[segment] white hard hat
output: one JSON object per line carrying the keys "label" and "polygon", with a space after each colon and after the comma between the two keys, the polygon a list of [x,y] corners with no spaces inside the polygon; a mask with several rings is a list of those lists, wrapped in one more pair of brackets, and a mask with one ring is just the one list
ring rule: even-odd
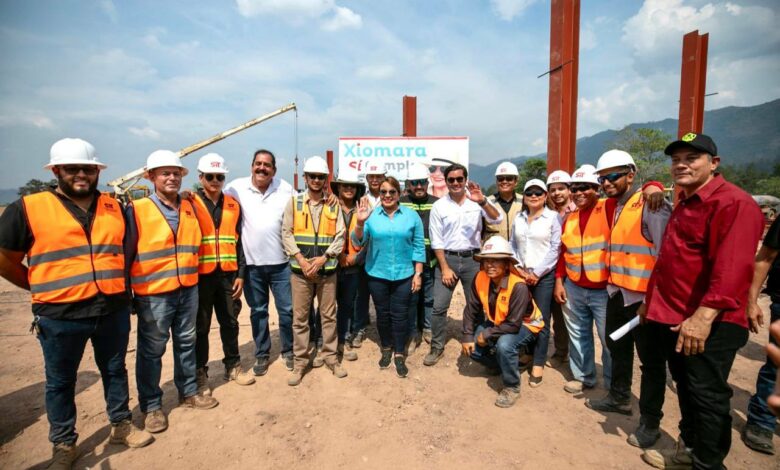
{"label": "white hard hat", "polygon": [[383,164],[375,163],[369,163],[366,168],[365,175],[385,175],[386,171]]}
{"label": "white hard hat", "polygon": [[228,173],[224,158],[216,153],[208,153],[200,158],[198,163],[197,170],[202,173],[217,173],[224,174]]}
{"label": "white hard hat", "polygon": [[571,179],[571,183],[586,183],[590,184],[599,185],[598,179],[596,175],[596,168],[589,164],[583,165],[572,174]]}
{"label": "white hard hat", "polygon": [[495,172],[495,176],[519,176],[518,169],[516,165],[510,162],[504,162],[499,164]]}
{"label": "white hard hat", "polygon": [[636,172],[636,164],[630,154],[624,151],[613,149],[602,154],[597,163],[596,172],[612,168],[626,166],[631,166]]}
{"label": "white hard hat", "polygon": [[571,176],[566,172],[562,170],[556,170],[549,175],[546,182],[548,186],[554,183],[562,183],[567,185],[571,184]]}
{"label": "white hard hat", "polygon": [[312,156],[306,160],[304,166],[303,171],[304,173],[319,174],[329,174],[329,171],[327,163],[323,157],[319,156]]}
{"label": "white hard hat", "polygon": [[428,180],[430,173],[427,167],[420,163],[415,162],[411,164],[408,171],[407,180],[421,180],[423,179]]}
{"label": "white hard hat", "polygon": [[353,168],[348,166],[343,168],[340,168],[337,177],[330,183],[331,191],[338,196],[339,184],[351,184],[357,186],[356,199],[359,199],[365,193],[365,186],[360,182],[359,173]]}
{"label": "white hard hat", "polygon": [[531,179],[525,183],[523,191],[535,186],[540,188],[547,192],[547,187],[543,180],[537,179]]}
{"label": "white hard hat", "polygon": [[105,169],[106,165],[98,161],[95,149],[93,145],[86,141],[78,138],[64,138],[54,143],[50,150],[50,162],[43,168],[49,169],[56,165],[68,165],[72,164],[81,165],[94,165],[101,169]]}
{"label": "white hard hat", "polygon": [[485,241],[479,254],[474,255],[475,260],[480,261],[485,258],[509,259],[512,263],[512,265],[516,265],[518,263],[514,256],[512,248],[510,244],[506,239],[499,235],[494,235]]}
{"label": "white hard hat", "polygon": [[156,150],[148,156],[145,169],[147,172],[150,170],[163,167],[176,167],[181,168],[183,176],[187,176],[188,172],[187,168],[182,165],[181,160],[178,153],[168,150]]}

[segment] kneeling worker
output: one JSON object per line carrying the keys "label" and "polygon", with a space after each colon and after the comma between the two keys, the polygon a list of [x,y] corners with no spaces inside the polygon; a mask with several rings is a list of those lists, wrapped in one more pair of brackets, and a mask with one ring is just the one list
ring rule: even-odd
{"label": "kneeling worker", "polygon": [[463,353],[491,369],[500,371],[504,385],[494,405],[506,408],[513,406],[520,394],[520,374],[518,364],[518,353],[522,347],[532,344],[544,324],[540,310],[533,301],[529,289],[514,268],[517,263],[509,242],[500,236],[493,236],[484,243],[482,251],[473,258],[481,263],[481,268],[472,285],[472,293],[463,314]]}

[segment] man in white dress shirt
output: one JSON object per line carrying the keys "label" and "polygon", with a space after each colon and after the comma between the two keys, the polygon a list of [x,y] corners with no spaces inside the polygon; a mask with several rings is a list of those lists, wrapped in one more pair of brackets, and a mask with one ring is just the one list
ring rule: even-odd
{"label": "man in white dress shirt", "polygon": [[424,359],[425,366],[435,365],[442,356],[445,342],[447,314],[454,289],[460,280],[468,302],[471,295],[471,285],[480,268],[479,263],[473,259],[473,255],[479,252],[481,244],[482,218],[493,225],[499,223],[504,219],[499,210],[486,198],[477,184],[467,180],[468,173],[466,168],[459,164],[452,164],[443,171],[449,193],[434,203],[431,211],[429,228],[431,245],[439,263],[434,275],[434,302],[431,325],[432,331],[431,351]]}

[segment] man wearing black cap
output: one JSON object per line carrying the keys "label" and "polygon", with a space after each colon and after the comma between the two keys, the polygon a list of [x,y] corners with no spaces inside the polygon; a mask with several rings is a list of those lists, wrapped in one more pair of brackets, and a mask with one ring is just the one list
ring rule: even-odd
{"label": "man wearing black cap", "polygon": [[664,149],[671,158],[671,172],[676,186],[682,189],[679,201],[671,215],[653,273],[650,279],[645,300],[638,313],[644,324],[637,346],[642,364],[642,379],[640,397],[641,422],[648,427],[657,427],[661,418],[665,390],[653,385],[665,382],[667,364],[677,387],[677,395],[681,413],[680,434],[676,449],[645,451],[642,458],[656,468],[687,468],[720,469],[731,445],[730,399],[732,391],[727,381],[737,350],[747,342],[748,324],[745,312],[753,270],[753,258],[764,227],[763,216],[758,206],[747,193],[724,179],[717,171],[720,161],[715,144],[710,137],[702,134],[688,133]]}

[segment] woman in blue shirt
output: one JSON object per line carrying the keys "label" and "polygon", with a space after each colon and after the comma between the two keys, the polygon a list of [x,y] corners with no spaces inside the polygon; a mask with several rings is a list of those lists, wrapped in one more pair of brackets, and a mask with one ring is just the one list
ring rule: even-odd
{"label": "woman in blue shirt", "polygon": [[399,206],[400,191],[399,181],[389,176],[380,186],[380,205],[371,211],[366,196],[361,199],[358,210],[356,227],[352,235],[354,244],[366,247],[365,269],[368,275],[368,287],[375,304],[382,354],[379,365],[383,369],[388,368],[392,359],[395,364],[397,375],[404,378],[409,372],[405,364],[405,348],[409,332],[409,304],[412,293],[420,289],[425,252],[423,224],[415,210]]}

